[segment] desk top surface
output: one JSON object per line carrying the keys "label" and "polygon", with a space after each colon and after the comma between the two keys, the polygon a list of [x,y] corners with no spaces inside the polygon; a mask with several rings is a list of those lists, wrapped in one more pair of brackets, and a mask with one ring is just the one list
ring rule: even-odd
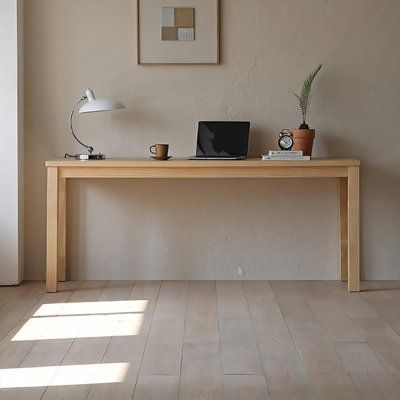
{"label": "desk top surface", "polygon": [[230,167],[241,167],[245,168],[250,167],[263,167],[267,168],[276,167],[343,167],[358,166],[361,164],[360,160],[336,158],[315,159],[308,161],[297,160],[289,161],[264,161],[259,158],[249,158],[242,160],[191,160],[179,158],[172,158],[167,161],[162,161],[144,158],[133,158],[129,159],[117,158],[113,159],[111,158],[104,160],[93,160],[83,161],[72,159],[59,159],[49,160],[45,163],[47,167],[69,167],[86,168],[93,167],[98,168],[105,167],[110,168],[114,167],[151,168],[170,168],[179,167],[192,168],[205,167],[209,168]]}

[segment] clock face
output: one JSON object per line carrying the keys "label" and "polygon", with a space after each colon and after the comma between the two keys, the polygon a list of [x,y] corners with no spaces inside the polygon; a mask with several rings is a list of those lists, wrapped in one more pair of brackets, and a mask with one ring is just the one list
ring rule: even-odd
{"label": "clock face", "polygon": [[292,148],[293,144],[293,140],[291,136],[287,135],[282,135],[284,136],[280,137],[278,144],[282,150],[289,150]]}

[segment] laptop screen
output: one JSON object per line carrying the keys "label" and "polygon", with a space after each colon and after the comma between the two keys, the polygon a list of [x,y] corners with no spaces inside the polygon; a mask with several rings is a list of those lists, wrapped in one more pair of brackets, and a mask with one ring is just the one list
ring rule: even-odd
{"label": "laptop screen", "polygon": [[198,130],[196,157],[246,157],[248,152],[249,138],[250,122],[222,121],[199,121]]}

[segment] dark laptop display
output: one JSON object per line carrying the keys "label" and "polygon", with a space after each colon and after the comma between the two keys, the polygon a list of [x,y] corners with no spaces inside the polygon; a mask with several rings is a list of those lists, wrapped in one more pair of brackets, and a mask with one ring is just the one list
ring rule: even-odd
{"label": "dark laptop display", "polygon": [[248,155],[249,138],[250,122],[222,121],[200,121],[198,127],[197,147],[196,152],[196,158],[244,158]]}

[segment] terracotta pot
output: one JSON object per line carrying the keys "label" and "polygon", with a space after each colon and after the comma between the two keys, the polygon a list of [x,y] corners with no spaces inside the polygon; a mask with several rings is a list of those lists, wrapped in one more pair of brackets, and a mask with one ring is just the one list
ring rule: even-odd
{"label": "terracotta pot", "polygon": [[303,151],[303,155],[307,156],[311,156],[312,153],[313,143],[315,136],[315,129],[292,129],[291,131],[293,136],[294,144],[291,150]]}

